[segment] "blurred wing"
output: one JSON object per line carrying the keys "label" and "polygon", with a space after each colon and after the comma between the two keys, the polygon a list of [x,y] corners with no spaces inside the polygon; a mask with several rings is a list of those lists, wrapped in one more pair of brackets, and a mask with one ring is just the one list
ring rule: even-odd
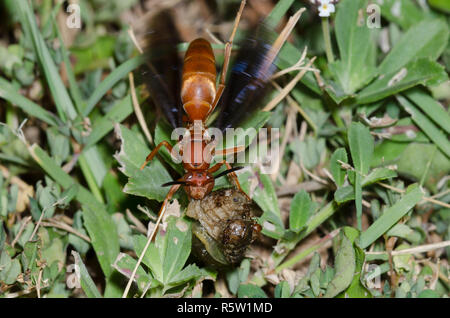
{"label": "blurred wing", "polygon": [[269,81],[276,69],[274,57],[270,55],[274,37],[265,24],[260,24],[256,31],[247,36],[240,44],[239,52],[233,64],[230,76],[227,82],[225,90],[218,106],[219,112],[218,116],[213,126],[222,130],[230,127],[234,127],[247,117],[258,107],[267,90]]}
{"label": "blurred wing", "polygon": [[174,128],[182,126],[182,116],[183,112],[180,97],[181,77],[182,63],[178,53],[177,45],[181,42],[171,16],[168,11],[163,11],[152,19],[152,25],[146,40],[148,44],[145,53],[147,57],[147,62],[142,68],[142,74],[152,99],[154,103]]}

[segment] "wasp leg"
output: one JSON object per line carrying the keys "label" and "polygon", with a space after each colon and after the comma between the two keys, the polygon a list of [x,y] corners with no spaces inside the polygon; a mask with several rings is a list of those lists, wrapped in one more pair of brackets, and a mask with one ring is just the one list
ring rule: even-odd
{"label": "wasp leg", "polygon": [[220,79],[215,98],[208,113],[208,115],[212,113],[217,105],[222,95],[225,88],[225,81],[231,55],[233,40],[238,27],[241,16],[247,0],[242,0],[239,10],[236,16],[233,29],[229,39],[225,45],[224,54],[224,61],[223,65]]}
{"label": "wasp leg", "polygon": [[166,147],[170,154],[172,151],[172,146],[166,141],[161,141],[163,142],[159,143],[157,147],[153,149],[149,155],[147,156],[145,161],[141,167],[140,169],[142,171],[149,161],[150,162],[157,153],[162,146]]}
{"label": "wasp leg", "polygon": [[[245,195],[248,199],[249,200],[251,200],[249,196],[244,192],[240,185],[239,181],[235,172],[233,171],[228,174],[228,175],[232,181],[234,181],[235,184],[238,190]],[[225,166],[226,164],[227,169],[231,169],[232,168],[230,164],[229,163],[225,161]]]}
{"label": "wasp leg", "polygon": [[162,205],[158,213],[158,218],[156,222],[155,227],[149,239],[152,240],[153,240],[154,237],[158,227],[165,213],[168,202],[172,199],[173,195],[174,195],[181,185],[180,184],[176,184],[171,187],[165,199],[164,200]]}
{"label": "wasp leg", "polygon": [[245,146],[238,146],[236,147],[228,148],[224,149],[216,150],[215,149],[214,156],[220,155],[225,157],[231,154],[233,154],[241,152],[245,150]]}
{"label": "wasp leg", "polygon": [[[231,182],[233,182],[239,191],[243,194],[250,200],[251,200],[249,196],[244,192],[240,185],[239,181],[235,172],[233,171],[232,171],[228,173],[228,177],[229,176]],[[224,159],[223,161],[216,164],[212,167],[208,169],[209,174],[210,173],[213,173],[220,169],[222,165],[226,164],[227,169],[232,169],[231,165],[226,161]]]}

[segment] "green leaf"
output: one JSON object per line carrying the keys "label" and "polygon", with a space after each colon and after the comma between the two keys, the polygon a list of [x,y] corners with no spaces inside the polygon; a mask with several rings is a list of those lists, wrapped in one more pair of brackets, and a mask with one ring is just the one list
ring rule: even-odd
{"label": "green leaf", "polygon": [[[190,254],[191,248],[191,239],[192,235],[191,228],[191,223],[186,219],[174,217],[169,217],[167,229],[164,233],[161,231],[156,235],[155,243],[150,245],[142,261],[151,269],[155,279],[164,284],[166,289],[173,286],[171,284],[177,280],[177,277],[183,268]],[[141,236],[134,236],[135,249],[136,253],[140,256],[147,241],[147,237]]]}
{"label": "green leaf", "polygon": [[[21,266],[20,262],[18,258],[14,258],[16,259],[10,260],[8,261],[4,267],[4,261],[0,261],[1,266],[2,264],[2,269],[0,272],[0,281],[3,281],[5,284],[10,285],[15,283],[19,274],[21,273]],[[2,252],[2,257],[7,254],[5,251],[3,254]]]}
{"label": "green leaf", "polygon": [[355,251],[356,263],[355,273],[352,281],[349,287],[338,296],[344,297],[355,298],[371,298],[372,294],[370,292],[363,284],[361,280],[361,274],[362,274],[365,255],[363,250],[355,245],[354,247]]}
{"label": "green leaf", "polygon": [[311,275],[310,280],[311,289],[315,297],[318,297],[320,293],[320,283],[321,269],[319,268]]}
{"label": "green leaf", "polygon": [[397,173],[393,170],[386,168],[376,168],[371,171],[368,175],[363,178],[362,185],[363,187],[383,180],[393,178],[397,176]]}
{"label": "green leaf", "polygon": [[395,23],[402,27],[403,29],[407,29],[413,25],[416,25],[418,21],[420,21],[426,17],[426,13],[418,7],[414,1],[394,0],[382,0],[375,3],[380,6],[380,12],[386,19]]}
{"label": "green leaf", "polygon": [[423,290],[418,296],[418,298],[439,298],[439,294],[432,290],[426,289],[428,290]]}
{"label": "green leaf", "polygon": [[367,15],[366,10],[368,0],[342,0],[337,7],[337,13],[335,23],[336,36],[340,54],[340,60],[334,63],[329,65],[331,71],[346,94],[352,94],[372,79],[375,74],[375,42],[372,38],[372,29],[368,28],[366,24]]}
{"label": "green leaf", "polygon": [[353,186],[344,186],[337,189],[334,195],[334,198],[337,203],[341,204],[348,201],[356,199],[355,198],[355,192]]}
{"label": "green leaf", "polygon": [[397,160],[394,161],[398,167],[397,171],[402,176],[418,181],[422,179],[427,170],[427,166],[429,165],[427,174],[426,175],[424,185],[434,193],[437,191],[437,182],[450,173],[450,161],[447,156],[440,151],[436,149],[436,145],[430,144],[418,143],[414,142],[409,144],[401,153]]}
{"label": "green leaf", "polygon": [[440,10],[448,14],[450,14],[450,3],[446,0],[428,0],[429,5],[436,9]]}
{"label": "green leaf", "polygon": [[256,187],[253,197],[253,199],[264,212],[262,216],[260,217],[259,222],[262,226],[262,233],[270,237],[278,239],[282,237],[284,233],[284,227],[283,223],[281,219],[281,213],[279,208],[278,201],[275,189],[269,176],[265,174],[258,173],[259,179],[262,183]]}
{"label": "green leaf", "polygon": [[354,165],[355,170],[362,175],[366,175],[368,173],[373,153],[374,147],[374,142],[369,129],[360,123],[352,122],[352,123],[348,131],[348,139],[350,150]]}
{"label": "green leaf", "polygon": [[[124,253],[119,253],[113,265],[114,268],[122,274],[129,279],[137,263],[137,261],[129,255]],[[152,277],[148,274],[146,272],[142,266],[140,265],[137,270],[135,275],[134,280],[137,284],[139,290],[143,291],[148,285],[152,283]]]}
{"label": "green leaf", "polygon": [[99,150],[97,146],[93,146],[84,150],[83,154],[87,162],[89,169],[93,176],[97,186],[100,187],[102,186],[103,180],[107,172],[107,169],[104,161],[100,154]]}
{"label": "green leaf", "polygon": [[375,81],[360,92],[357,97],[356,101],[360,104],[364,104],[374,102],[420,84],[425,85],[436,84],[446,80],[448,77],[442,65],[427,58],[419,58],[421,59],[414,60],[405,65],[401,70],[391,71],[385,75],[380,77]]}
{"label": "green leaf", "polygon": [[106,277],[108,277],[113,273],[112,265],[120,251],[117,229],[110,215],[103,209],[96,209],[95,206],[90,206],[86,204],[82,206],[82,207],[85,226],[91,239],[91,242],[95,251],[101,267]]}
{"label": "green leaf", "polygon": [[202,276],[204,272],[198,267],[194,264],[190,264],[182,270],[175,275],[173,277],[168,283],[169,286],[176,286],[181,285],[188,282],[192,280],[195,280]]}
{"label": "green leaf", "polygon": [[291,203],[291,208],[289,216],[289,226],[291,230],[297,233],[304,228],[306,224],[313,212],[311,208],[312,206],[312,202],[308,193],[304,190],[300,190],[294,197]]}
{"label": "green leaf", "polygon": [[324,138],[319,138],[317,139],[312,136],[307,136],[303,142],[298,138],[294,139],[294,141],[290,143],[289,147],[295,155],[294,159],[299,163],[301,161],[307,169],[311,169],[315,167],[320,163],[320,159],[326,149],[325,140]]}
{"label": "green leaf", "polygon": [[[90,244],[80,237],[71,233],[70,232],[68,239],[68,243],[74,247],[76,251],[84,255],[91,248]],[[87,233],[83,226],[82,214],[82,210],[79,210],[74,214],[73,219],[74,223],[73,224],[73,228],[77,230],[80,233],[87,236],[89,235]]]}
{"label": "green leaf", "polygon": [[116,41],[117,36],[109,35],[105,35],[101,36],[97,36],[95,40],[92,44],[88,46],[78,47],[73,47],[69,49],[73,57],[76,61],[74,68],[75,75],[79,75],[100,68],[109,68],[111,65],[111,60],[113,56],[114,52],[114,48]]}
{"label": "green leaf", "polygon": [[361,230],[362,224],[361,218],[362,216],[362,177],[368,173],[374,149],[374,142],[372,137],[368,128],[359,123],[352,122],[348,132],[348,139],[352,158],[356,172],[355,177],[355,182],[354,186],[355,192],[355,201],[357,212],[358,229]]}
{"label": "green leaf", "polygon": [[75,261],[75,265],[79,268],[75,270],[75,275],[79,275],[78,279],[79,279],[82,288],[88,298],[100,298],[102,297],[97,288],[94,282],[90,276],[86,267],[81,259],[80,255],[76,251],[72,251],[72,255],[73,255]]}
{"label": "green leaf", "polygon": [[236,294],[241,283],[245,283],[248,279],[248,277],[250,270],[250,262],[248,259],[244,259],[241,263],[239,267],[229,270],[226,273],[226,278],[228,286],[229,289],[232,294]]}
{"label": "green leaf", "polygon": [[409,29],[395,45],[383,61],[378,68],[378,73],[384,75],[390,74],[394,70],[399,70],[410,62],[420,58],[428,58],[434,61],[442,54],[447,44],[449,33],[449,29],[447,24],[444,20],[438,19],[434,19],[432,20],[425,20],[415,25]]}
{"label": "green leaf", "polygon": [[350,284],[352,282],[356,266],[355,253],[352,243],[344,234],[342,237],[339,250],[338,250],[335,261],[335,275],[330,283],[324,296],[325,298],[329,298],[334,297],[347,288]]}
{"label": "green leaf", "polygon": [[[6,234],[4,230],[3,224],[3,220],[0,219],[0,249],[2,252],[4,244],[6,240]],[[1,175],[0,177],[1,179]]]}
{"label": "green leaf", "polygon": [[140,168],[150,151],[143,141],[139,138],[137,134],[122,125],[116,125],[115,131],[122,143],[120,152],[115,154],[115,157],[122,167],[118,168],[129,178],[128,182],[122,190],[127,193],[146,197],[150,199],[155,199],[162,202],[169,191],[168,187],[161,187],[161,185],[173,180],[161,163],[156,157],[141,171]]}
{"label": "green leaf", "polygon": [[267,296],[263,290],[259,287],[255,285],[251,284],[242,284],[239,286],[238,293],[238,297],[241,298],[267,298]]}
{"label": "green leaf", "polygon": [[47,138],[52,156],[57,163],[60,164],[66,160],[70,153],[70,143],[68,137],[60,133],[56,127],[50,127],[46,132]]}
{"label": "green leaf", "polygon": [[[372,170],[369,174],[362,179],[362,187],[387,179],[392,178],[397,176],[396,172],[390,169],[386,168],[377,168]],[[336,202],[341,203],[339,204],[355,199],[355,194],[354,187],[350,186],[342,186],[344,187],[339,187],[335,193],[335,198]]]}
{"label": "green leaf", "polygon": [[345,149],[346,148],[338,148],[333,154],[330,159],[330,167],[331,173],[334,179],[337,186],[340,187],[342,186],[345,180],[346,170],[343,169],[338,161],[338,160],[344,162],[344,163],[348,163],[347,153]]}
{"label": "green leaf", "polygon": [[417,231],[415,231],[405,224],[400,224],[400,223],[395,225],[385,234],[388,236],[393,236],[402,238],[407,240],[412,243],[416,244],[420,243],[422,239],[422,235]]}
{"label": "green leaf", "polygon": [[441,132],[441,130],[425,115],[413,104],[403,97],[400,94],[397,98],[398,102],[402,105],[406,112],[410,114],[413,120],[423,131],[439,148],[444,153],[450,158],[450,142],[447,135]]}
{"label": "green leaf", "polygon": [[286,281],[281,281],[276,287],[274,293],[274,297],[277,298],[289,298],[291,295],[290,287],[288,282]]}
{"label": "green leaf", "polygon": [[38,241],[34,241],[36,242],[29,242],[25,243],[24,248],[24,250],[22,254],[22,265],[24,268],[24,270],[28,270],[33,271],[33,269],[37,266],[36,263],[36,259],[38,251]]}
{"label": "green leaf", "polygon": [[382,215],[365,231],[361,233],[360,240],[360,245],[362,249],[366,248],[381,236],[400,220],[400,219],[422,199],[423,193],[421,189],[416,184],[409,186],[406,194],[398,201],[392,206],[386,209]]}

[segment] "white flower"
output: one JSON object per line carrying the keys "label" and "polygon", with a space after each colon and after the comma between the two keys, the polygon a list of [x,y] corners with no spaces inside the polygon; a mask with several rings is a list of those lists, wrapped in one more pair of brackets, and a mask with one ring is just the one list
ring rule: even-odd
{"label": "white flower", "polygon": [[319,8],[319,16],[322,17],[329,17],[331,13],[333,13],[335,12],[335,8],[334,4],[331,3],[331,0],[319,0],[320,4],[318,10]]}

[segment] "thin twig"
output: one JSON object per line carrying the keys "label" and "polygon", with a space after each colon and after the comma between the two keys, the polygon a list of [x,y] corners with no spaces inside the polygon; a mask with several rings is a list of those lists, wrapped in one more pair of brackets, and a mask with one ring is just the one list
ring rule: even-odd
{"label": "thin twig", "polygon": [[133,222],[136,227],[138,231],[144,234],[148,233],[146,228],[142,223],[142,222],[133,215],[129,209],[126,209],[126,214],[131,221]]}
{"label": "thin twig", "polygon": [[127,75],[129,75],[130,91],[134,110],[139,123],[150,145],[154,144],[153,143],[153,140],[145,121],[142,111],[137,98],[135,89],[134,80],[134,76],[132,72],[131,72]]}
{"label": "thin twig", "polygon": [[[293,65],[274,74],[271,78],[271,80],[273,80],[283,75],[294,71],[299,70],[305,69],[306,68],[302,66],[306,57],[307,51],[307,46],[305,46],[304,50],[301,56],[297,62]],[[316,69],[310,68],[307,70],[314,71],[319,71]]]}
{"label": "thin twig", "polygon": [[18,232],[18,233],[11,244],[11,247],[14,247],[17,241],[18,241],[22,234],[25,228],[30,221],[32,217],[30,216],[29,216],[25,218]]}
{"label": "thin twig", "polygon": [[432,262],[428,260],[424,260],[424,263],[429,266],[432,267],[434,267],[438,274],[438,277],[443,281],[448,284],[450,284],[450,279],[446,276],[440,271],[440,265],[432,263]]}
{"label": "thin twig", "polygon": [[288,111],[288,115],[286,121],[285,128],[285,132],[282,141],[280,149],[279,154],[276,159],[275,166],[276,164],[276,170],[271,176],[272,181],[276,180],[279,173],[280,166],[285,149],[289,138],[292,132],[293,126],[293,121],[295,121],[295,114],[296,114],[295,110],[294,110],[290,108]]}
{"label": "thin twig", "polygon": [[[450,208],[450,204],[437,200],[434,199],[430,197],[423,197],[422,199],[425,201],[438,205],[448,208]],[[398,193],[402,193],[402,194],[406,192],[406,190],[396,188],[387,184],[381,183],[383,182],[378,182],[378,184],[386,188]]]}
{"label": "thin twig", "polygon": [[164,210],[160,213],[156,223],[151,234],[148,238],[146,243],[133,270],[129,279],[126,287],[123,293],[122,298],[126,298],[131,287],[131,283],[132,283],[136,274],[138,268],[141,263],[143,258],[146,253],[149,246],[153,239],[153,238],[157,231],[160,223],[164,214],[164,212],[167,208],[167,205],[164,205]]}
{"label": "thin twig", "polygon": [[[279,94],[266,105],[263,109],[263,111],[270,111],[282,101],[295,86],[302,78],[306,73],[307,71],[308,70],[304,69],[296,75],[282,90]],[[306,67],[307,68],[309,68],[314,62],[316,58],[317,57],[313,57],[308,63]]]}
{"label": "thin twig", "polygon": [[38,280],[36,285],[36,289],[38,298],[41,298],[40,291],[41,287],[41,283],[42,277],[43,269],[41,268],[38,275]]}
{"label": "thin twig", "polygon": [[37,232],[42,221],[43,217],[45,213],[48,208],[57,206],[58,205],[63,203],[63,202],[67,197],[68,196],[64,196],[64,197],[59,199],[50,206],[45,207],[42,211],[39,219],[35,227],[31,236],[30,235],[29,241],[31,241]]}
{"label": "thin twig", "polygon": [[[153,140],[146,123],[139,103],[136,94],[134,80],[134,76],[132,72],[130,72],[129,75],[130,90],[132,101],[133,107],[137,118],[141,128],[145,135],[150,145],[153,145]],[[139,44],[137,40],[131,25],[128,30],[128,33],[138,51],[143,55],[143,50]]]}
{"label": "thin twig", "polygon": [[[317,127],[308,115],[298,103],[288,94],[286,97],[286,100],[290,106],[296,110],[305,120],[311,127],[316,134],[317,130]],[[272,81],[271,83],[277,90],[281,92],[283,90],[282,89],[276,82]]]}
{"label": "thin twig", "polygon": [[[446,241],[444,241],[437,243],[422,245],[411,248],[400,250],[390,252],[392,256],[411,254],[417,254],[427,252],[433,250],[450,246],[450,240]],[[366,252],[366,255],[384,255],[389,253],[386,251],[378,251],[376,252]]]}
{"label": "thin twig", "polygon": [[91,243],[91,241],[89,237],[77,231],[68,225],[64,223],[53,220],[49,220],[49,222],[47,222],[43,221],[41,224],[42,226],[49,227],[53,227],[61,229],[71,233],[81,238],[86,241],[86,242]]}
{"label": "thin twig", "polygon": [[137,40],[134,31],[130,24],[128,31],[128,33],[132,41],[139,52],[141,54],[143,54],[143,50],[141,46],[139,44]]}

